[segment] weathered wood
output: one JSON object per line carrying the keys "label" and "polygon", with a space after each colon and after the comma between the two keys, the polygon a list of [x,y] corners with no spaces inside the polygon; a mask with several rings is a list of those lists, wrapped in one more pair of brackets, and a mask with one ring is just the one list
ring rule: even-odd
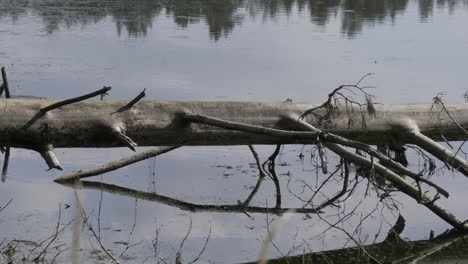
{"label": "weathered wood", "polygon": [[[124,101],[83,101],[64,106],[45,113],[28,128],[23,128],[41,109],[58,102],[53,100],[27,99],[0,99],[0,108],[3,112],[0,116],[0,145],[35,149],[50,143],[54,148],[73,147],[122,147],[127,146],[115,132],[115,127],[140,146],[189,145],[226,145],[311,143],[315,141],[309,138],[281,138],[218,128],[201,124],[189,124],[177,116],[184,112],[190,112],[251,125],[288,130],[298,130],[293,122],[285,122],[284,117],[293,115],[297,116],[315,105],[305,103],[283,102],[171,102],[141,101],[126,112],[115,112],[128,104]],[[442,114],[438,116],[438,110],[432,109],[430,105],[377,105],[375,117],[371,116],[357,120],[350,126],[348,117],[344,114],[335,118],[324,126],[319,126],[313,118],[305,120],[320,129],[348,138],[371,144],[400,143],[411,143],[411,138],[401,132],[408,128],[408,124],[416,123],[421,133],[436,141],[442,141],[442,134],[448,140],[467,140],[468,136]],[[460,125],[468,130],[468,104],[447,104],[446,106]]]}

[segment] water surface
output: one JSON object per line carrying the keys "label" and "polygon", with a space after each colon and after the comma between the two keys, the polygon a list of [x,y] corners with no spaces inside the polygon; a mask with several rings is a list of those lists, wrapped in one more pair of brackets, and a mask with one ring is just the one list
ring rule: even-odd
{"label": "water surface", "polygon": [[[344,83],[353,83],[366,73],[376,73],[364,82],[377,87],[372,92],[380,103],[429,103],[438,92],[445,91],[447,101],[462,101],[468,82],[468,28],[468,1],[366,1],[253,0],[249,1],[170,1],[83,1],[20,1],[0,0],[0,64],[6,66],[13,94],[57,98],[73,97],[109,85],[113,87],[108,99],[131,99],[145,87],[150,100],[169,100],[282,101],[288,99],[295,101],[322,102],[333,88]],[[135,227],[130,240],[131,244],[140,243],[125,252],[126,262],[153,263],[154,249],[152,244],[159,229],[160,255],[172,262],[192,218],[193,228],[182,250],[184,263],[196,258],[211,227],[211,238],[200,262],[229,263],[254,260],[258,258],[262,243],[267,235],[265,215],[255,214],[250,217],[243,214],[193,213],[157,203],[106,193],[90,190],[81,190],[84,205],[95,226],[100,207],[103,243],[118,256],[124,249],[134,222]],[[233,147],[187,147],[103,176],[104,182],[173,197],[196,203],[235,204],[246,197],[256,181],[257,173],[250,163],[254,162],[247,146]],[[40,241],[54,233],[60,205],[63,225],[75,217],[75,195],[73,190],[51,182],[60,172],[49,171],[35,152],[13,149],[8,179],[0,185],[0,205],[13,198],[12,202],[0,215],[0,241],[13,239]],[[296,254],[353,245],[342,232],[335,230],[319,236],[327,224],[313,216],[296,215],[287,222],[276,242],[281,251],[271,250],[270,257],[279,257],[297,244]],[[440,234],[448,226],[427,211],[405,197],[397,197],[407,221],[404,237],[411,239],[426,239],[431,229]],[[131,154],[127,149],[59,149],[56,154],[67,171],[91,167]],[[289,181],[299,190],[298,180],[315,181],[317,176],[309,162],[301,162],[298,157],[302,146],[289,146],[284,149],[278,170],[283,187]],[[464,203],[466,179],[455,173],[439,173],[435,179],[452,189],[453,200],[441,203],[464,219],[468,218]],[[392,225],[397,215],[386,213],[371,219],[362,231],[367,243],[373,242],[382,221],[385,230]],[[82,258],[99,262],[92,249],[99,247],[89,232],[83,231],[81,245],[84,250]],[[274,203],[274,184],[268,179],[253,203],[270,206]],[[56,241],[71,247],[72,226]],[[284,203],[289,206],[301,205],[284,187]],[[375,208],[376,200],[370,199],[359,208],[363,215]],[[260,147],[263,160],[273,151],[273,147]],[[61,263],[70,261],[70,249],[60,256]],[[348,225],[353,228],[359,220],[359,214]],[[419,160],[413,159],[411,165],[417,167]]]}

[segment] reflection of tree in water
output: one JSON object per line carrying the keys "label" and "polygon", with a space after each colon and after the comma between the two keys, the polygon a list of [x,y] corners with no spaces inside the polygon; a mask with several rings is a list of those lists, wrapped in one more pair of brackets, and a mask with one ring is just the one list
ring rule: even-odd
{"label": "reflection of tree in water", "polygon": [[147,31],[151,28],[153,19],[160,14],[162,10],[162,6],[159,1],[145,0],[136,1],[126,0],[121,0],[110,9],[108,15],[112,16],[113,19],[116,25],[118,34],[120,35],[122,31],[122,28],[125,28],[130,36],[136,37],[141,36],[147,36]]}
{"label": "reflection of tree in water", "polygon": [[[0,0],[0,17],[8,16],[14,21],[26,13],[28,8],[35,14],[41,17],[48,33],[56,32],[61,26],[69,27],[75,25],[83,26],[89,24],[98,22],[110,15],[115,23],[119,34],[125,29],[131,37],[145,36],[152,26],[154,18],[163,13],[172,17],[177,25],[183,28],[196,23],[206,23],[211,37],[216,40],[231,33],[235,26],[241,24],[243,20],[241,13],[245,11],[252,17],[261,16],[264,21],[274,19],[283,14],[289,15],[296,10],[300,13],[308,13],[313,24],[320,26],[326,26],[332,18],[340,16],[342,32],[349,37],[353,37],[361,31],[363,27],[395,20],[396,15],[401,14],[407,9],[409,0],[384,0],[380,1],[368,0],[334,0],[326,1],[304,0],[161,0],[154,1],[148,0],[137,1],[121,0],[108,1],[88,0],[67,1],[53,0],[35,1],[31,0]],[[441,9],[447,8],[450,13],[463,6],[468,7],[468,0],[418,0],[419,14],[422,22],[426,21],[432,14],[434,7]]]}
{"label": "reflection of tree in water", "polygon": [[171,1],[164,1],[164,6],[167,14],[169,14],[174,17],[175,23],[181,27],[185,28],[194,23],[198,23],[203,20],[208,26],[210,32],[210,36],[215,40],[219,39],[222,35],[227,36],[240,21],[236,15],[236,11],[242,6],[244,1],[240,0],[230,0],[226,1],[212,0],[175,0]]}
{"label": "reflection of tree in water", "polygon": [[374,1],[367,1],[349,0],[343,2],[342,7],[343,12],[342,23],[342,32],[348,35],[348,37],[353,37],[355,34],[360,32],[364,25],[368,25],[372,26],[378,23],[383,23],[387,20],[394,22],[396,15],[403,13],[406,9],[408,0],[400,0],[394,1],[390,0]]}

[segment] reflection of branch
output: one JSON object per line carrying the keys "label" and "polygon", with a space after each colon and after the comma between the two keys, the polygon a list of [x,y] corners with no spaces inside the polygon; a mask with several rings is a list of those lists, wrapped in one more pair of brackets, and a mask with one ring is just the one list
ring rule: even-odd
{"label": "reflection of branch", "polygon": [[279,180],[276,174],[275,165],[275,161],[280,151],[281,147],[282,146],[278,144],[275,149],[273,153],[263,165],[264,167],[267,163],[268,165],[268,173],[269,177],[273,180],[275,186],[276,194],[276,203],[275,208],[281,208],[281,190]]}
{"label": "reflection of branch", "polygon": [[[56,226],[55,233],[38,243],[37,244],[34,248],[30,250],[29,254],[24,258],[29,259],[36,249],[40,248],[42,245],[50,239],[48,243],[42,250],[32,261],[36,263],[40,262],[44,262],[44,259],[48,249],[51,245],[66,228],[74,222],[74,219],[71,220],[61,228],[60,229],[61,213],[61,206],[59,203],[59,207],[58,218]],[[58,254],[62,253],[59,250]]]}
{"label": "reflection of branch", "polygon": [[[136,246],[144,242],[145,241],[141,241],[133,244],[130,244],[132,236],[135,230],[137,219],[137,205],[138,199],[135,199],[135,206],[134,213],[133,224],[128,237],[125,248],[120,255],[119,258],[122,258],[127,251],[131,248]],[[102,194],[102,191],[101,192]]]}
{"label": "reflection of branch", "polygon": [[176,253],[176,264],[180,264],[182,263],[181,258],[181,252],[184,244],[191,232],[192,228],[192,220],[190,217],[189,227],[187,232],[185,236],[181,242],[181,243],[177,252]]}
{"label": "reflection of branch", "polygon": [[3,207],[0,207],[0,212],[4,210],[12,201],[14,199],[10,199]]}
{"label": "reflection of branch", "polygon": [[[317,129],[311,132],[299,131],[290,131],[247,125],[240,123],[218,119],[212,117],[188,113],[184,113],[183,116],[186,120],[193,122],[202,123],[226,129],[235,130],[252,133],[276,137],[289,138],[304,138],[311,139],[311,141],[318,142],[320,138],[324,143],[325,147],[330,144],[337,145],[337,144],[361,150],[378,159],[384,166],[396,171],[397,172],[408,176],[415,180],[423,182],[435,188],[446,197],[448,197],[448,193],[444,189],[432,182],[426,179],[423,179],[420,174],[412,172],[399,163],[373,149],[371,146],[357,141],[350,140],[340,136],[329,133],[326,133]],[[288,118],[290,121],[297,122],[297,118]],[[298,123],[310,125],[310,124],[300,121]]]}
{"label": "reflection of branch", "polygon": [[[336,224],[333,224],[328,221],[324,218],[319,215],[318,216],[319,218],[328,225],[332,228],[334,228],[341,231],[348,236],[349,240],[350,238],[362,252],[363,253],[373,262],[371,263],[376,263],[380,264],[382,263],[366,250],[366,249],[359,241],[354,238],[352,234],[351,234],[345,229],[341,227]],[[342,221],[339,222],[344,222],[344,220]]]}
{"label": "reflection of branch", "polygon": [[[153,193],[144,192],[119,186],[105,183],[88,181],[80,181],[80,188],[96,190],[102,190],[106,192],[144,200],[158,202],[170,206],[176,207],[182,210],[197,212],[206,212],[239,213],[270,213],[279,215],[289,210],[294,210],[298,213],[311,213],[315,214],[321,212],[317,210],[309,208],[298,208],[294,209],[288,208],[275,208],[261,207],[237,205],[207,205],[191,203],[165,196],[160,195]],[[71,188],[75,188],[74,184],[69,182],[61,183],[61,184]]]}
{"label": "reflection of branch", "polygon": [[258,154],[255,149],[252,145],[249,145],[249,149],[250,149],[253,155],[256,162],[257,167],[259,172],[259,176],[256,184],[251,192],[244,202],[241,204],[244,206],[248,206],[251,201],[258,191],[264,178],[266,175],[266,173],[263,168],[260,162],[260,160]]}
{"label": "reflection of branch", "polygon": [[209,232],[207,238],[206,237],[204,245],[199,253],[192,261],[188,262],[188,264],[191,264],[197,262],[201,256],[204,252],[211,236],[211,226],[210,224]]}
{"label": "reflection of branch", "polygon": [[[468,225],[458,219],[442,207],[434,203],[434,201],[425,195],[420,193],[419,189],[415,187],[400,176],[393,172],[393,171],[378,163],[374,163],[372,159],[368,159],[358,155],[337,144],[327,142],[326,147],[348,161],[361,166],[375,169],[376,172],[383,176],[393,184],[400,191],[411,197],[422,204],[449,224],[458,229],[467,229]],[[303,128],[308,129],[314,132],[321,132],[319,130],[310,124],[299,120],[298,124],[300,124]]]}
{"label": "reflection of branch", "polygon": [[326,207],[333,204],[339,199],[347,193],[348,189],[347,190],[348,185],[349,173],[349,165],[347,161],[343,161],[344,165],[344,174],[343,185],[342,190],[333,197],[324,202],[317,207],[316,208],[317,210],[321,210]]}
{"label": "reflection of branch", "polygon": [[282,255],[284,260],[288,263],[290,263],[288,261],[282,253],[274,242],[274,240],[276,236],[277,235],[290,214],[290,213],[294,213],[294,209],[290,209],[292,210],[287,211],[283,214],[282,214],[274,221],[272,230],[270,231],[269,225],[270,225],[268,218],[268,212],[266,215],[266,227],[268,234],[263,243],[260,257],[258,263],[261,264],[266,264],[268,261],[267,256],[269,251],[270,245],[270,244],[274,246],[277,251]]}
{"label": "reflection of branch", "polygon": [[83,209],[81,213],[83,216],[83,222],[84,224],[92,234],[99,244],[101,248],[111,260],[115,263],[119,263],[119,262],[105,247],[102,243],[101,239],[99,238],[91,224],[88,222],[88,218],[84,210]]}

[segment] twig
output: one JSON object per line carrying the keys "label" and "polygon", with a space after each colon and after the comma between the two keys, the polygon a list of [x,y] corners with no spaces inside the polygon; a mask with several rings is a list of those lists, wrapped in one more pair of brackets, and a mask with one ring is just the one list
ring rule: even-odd
{"label": "twig", "polygon": [[200,258],[204,252],[206,248],[208,243],[211,236],[211,230],[212,232],[211,226],[210,224],[209,232],[208,235],[206,239],[203,247],[197,256],[197,257],[192,260],[193,261],[188,262],[188,264],[191,264],[197,262]]}
{"label": "twig", "polygon": [[5,92],[5,98],[10,98],[10,94],[9,85],[5,69],[3,66],[1,69],[1,71],[3,82],[3,89],[0,90],[0,97],[4,90]]}
{"label": "twig", "polygon": [[372,262],[379,264],[381,264],[382,263],[378,260],[368,252],[367,251],[350,233],[343,228],[340,227],[335,224],[332,224],[329,222],[324,218],[319,216],[319,218],[331,227],[339,230],[346,234],[348,237],[350,239],[355,243],[357,247],[359,247],[364,254],[369,257],[370,260],[372,260]]}
{"label": "twig", "polygon": [[[0,88],[0,97],[2,94],[4,90],[5,92],[5,98],[9,99],[10,97],[10,93],[8,81],[5,69],[3,66],[1,69],[2,78],[3,82],[1,87]],[[3,167],[2,172],[1,181],[4,182],[6,178],[9,163],[10,153],[10,147],[6,146],[5,150]]]}
{"label": "twig", "polygon": [[[285,257],[273,241],[286,221],[288,217],[293,212],[292,210],[286,212],[278,217],[274,222],[274,224],[271,233],[269,227],[270,224],[268,218],[268,212],[266,215],[267,224],[266,226],[268,234],[267,238],[264,240],[258,264],[266,264],[268,261],[268,253],[270,245],[271,243],[283,257]],[[289,263],[286,258],[285,260],[289,264]]]}
{"label": "twig", "polygon": [[[247,125],[240,123],[223,120],[207,116],[187,113],[183,113],[183,118],[192,122],[202,123],[226,129],[235,130],[252,133],[277,137],[294,138],[309,138],[316,143],[318,138],[323,141],[326,147],[330,144],[336,145],[337,144],[362,150],[375,157],[385,166],[390,168],[400,173],[425,183],[437,189],[442,194],[448,198],[448,192],[441,187],[427,180],[423,180],[420,174],[412,172],[400,163],[396,162],[389,157],[378,152],[368,145],[357,141],[350,140],[334,134],[323,132],[317,129],[310,131],[312,132],[298,131],[290,131]],[[286,118],[293,122],[306,124],[310,127],[311,125],[303,121],[296,121],[299,119],[295,117]]]}
{"label": "twig", "polygon": [[45,113],[54,109],[67,105],[86,100],[93,97],[104,94],[105,94],[112,89],[108,86],[104,86],[103,88],[97,91],[81,96],[61,101],[58,102],[42,108],[41,107],[40,112]]}
{"label": "twig", "polygon": [[12,199],[11,199],[2,207],[0,207],[0,212],[1,212],[6,208],[7,208],[9,204],[14,200]]}
{"label": "twig", "polygon": [[344,169],[345,167],[344,176],[342,190],[333,197],[324,202],[314,209],[321,210],[326,207],[333,204],[336,201],[347,193],[348,189],[347,190],[348,185],[349,173],[349,165],[347,161],[344,161]]}
{"label": "twig", "polygon": [[[325,119],[334,114],[334,111],[336,107],[336,103],[340,100],[344,100],[348,110],[349,109],[348,104],[355,105],[360,107],[364,105],[360,103],[351,99],[340,92],[341,90],[345,90],[349,91],[353,94],[352,88],[356,89],[363,93],[365,97],[366,103],[367,112],[371,115],[375,115],[375,110],[373,106],[372,96],[365,91],[365,89],[370,87],[360,87],[360,83],[366,78],[374,73],[369,73],[360,78],[360,80],[355,84],[351,84],[341,85],[333,90],[328,96],[328,98],[325,102],[318,106],[307,110],[302,114],[300,115],[298,120],[302,119],[306,116],[320,109],[326,109],[327,111],[324,116],[320,116],[320,122]],[[336,95],[339,95],[339,98],[336,98]],[[348,116],[350,113],[348,111]]]}
{"label": "twig", "polygon": [[4,182],[6,178],[9,164],[10,152],[10,148],[8,145],[5,149],[4,160],[2,171],[2,175],[1,179],[3,183]]}
{"label": "twig", "polygon": [[[376,172],[383,176],[402,192],[419,202],[423,202],[422,204],[449,224],[458,229],[467,229],[467,226],[453,215],[434,203],[425,203],[432,200],[424,195],[421,197],[418,189],[392,171],[380,164],[375,163],[368,159],[358,155],[350,151],[339,145],[332,143],[326,143],[326,147],[343,158],[358,165],[369,168],[374,168]],[[318,129],[307,123],[300,120],[298,123],[316,133]]]}
{"label": "twig", "polygon": [[47,250],[52,243],[57,239],[59,232],[60,223],[61,217],[61,204],[59,204],[59,207],[58,218],[55,233],[52,238],[49,242],[43,249],[33,260],[33,262],[39,262],[40,258],[44,255],[44,257],[47,251]]}
{"label": "twig", "polygon": [[184,244],[186,240],[190,234],[192,227],[192,219],[190,216],[189,228],[185,236],[181,242],[178,251],[176,253],[176,259],[175,263],[178,264],[182,264],[182,254],[181,252]]}
{"label": "twig", "polygon": [[105,247],[102,243],[101,239],[98,236],[94,230],[90,223],[89,225],[88,219],[84,210],[84,208],[81,213],[82,213],[83,217],[83,222],[87,227],[89,231],[91,231],[92,234],[99,244],[101,248],[112,261],[116,263],[120,263],[119,262]]}
{"label": "twig", "polygon": [[411,137],[413,143],[430,153],[437,158],[443,162],[447,164],[448,163],[452,167],[468,177],[468,163],[464,159],[459,156],[454,154],[453,152],[439,144],[430,138],[424,135],[417,130],[413,130],[408,136]]}
{"label": "twig", "polygon": [[107,93],[112,88],[104,86],[103,88],[97,91],[81,96],[61,101],[57,102],[45,107],[41,108],[38,113],[35,114],[23,127],[23,129],[27,129],[31,126],[39,119],[44,116],[47,112],[61,107],[67,105],[82,101],[99,95],[103,95]]}
{"label": "twig", "polygon": [[137,205],[138,199],[135,199],[135,208],[134,213],[133,224],[131,229],[127,240],[126,247],[121,253],[119,258],[120,258],[124,255],[127,250],[136,245],[141,243],[140,241],[139,243],[132,245],[130,245],[130,241],[133,234],[136,226],[137,216]]}
{"label": "twig", "polygon": [[145,94],[146,89],[146,87],[143,91],[132,100],[122,107],[115,112],[111,114],[118,113],[129,110],[130,109],[144,97],[146,96],[146,92]]}

